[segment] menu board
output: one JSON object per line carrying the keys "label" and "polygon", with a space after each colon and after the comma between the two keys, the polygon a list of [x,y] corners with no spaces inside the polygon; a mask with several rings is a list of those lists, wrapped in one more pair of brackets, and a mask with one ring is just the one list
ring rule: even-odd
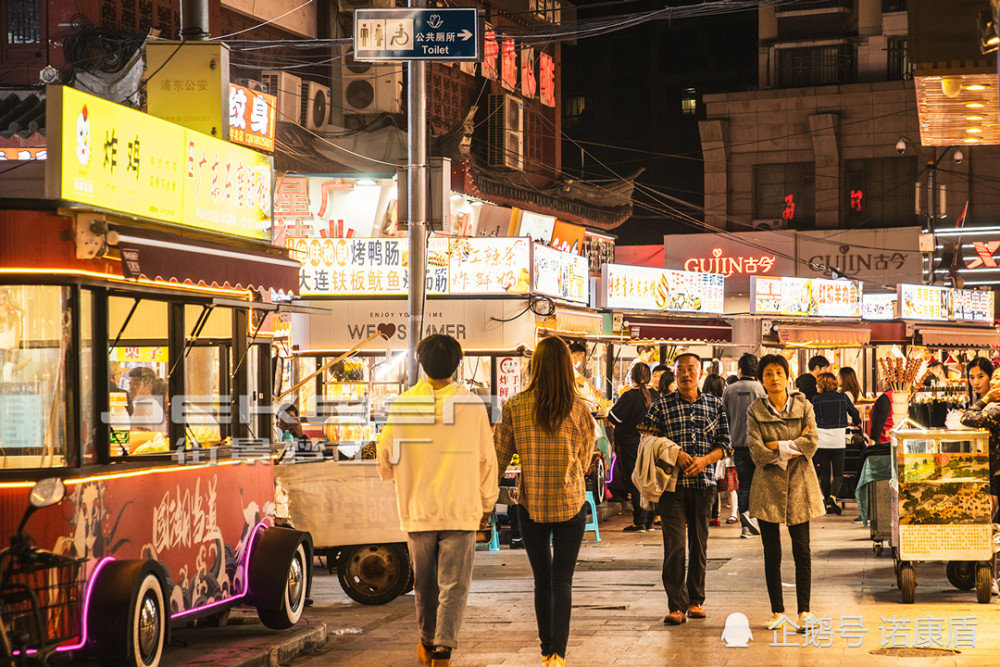
{"label": "menu board", "polygon": [[450,239],[450,294],[502,294],[507,293],[528,294],[531,289],[530,255],[532,242],[526,238],[476,238]]}
{"label": "menu board", "polygon": [[[405,295],[409,290],[409,246],[406,238],[352,239],[337,238],[315,239],[296,238],[286,240],[286,244],[293,252],[293,256],[301,262],[300,275],[300,295],[307,296]],[[433,238],[428,241],[426,285],[427,292],[433,294],[446,294],[449,288],[448,239]]]}
{"label": "menu board", "polygon": [[702,273],[626,265],[606,264],[602,267],[603,307],[626,310],[646,310],[681,313],[706,313],[721,314],[724,310],[724,278],[722,274]]}
{"label": "menu board", "polygon": [[862,319],[869,320],[891,320],[895,318],[896,305],[898,300],[897,294],[893,293],[863,293],[863,304]]}
{"label": "menu board", "polygon": [[751,276],[751,296],[752,314],[799,316],[860,318],[862,314],[862,287],[860,282],[854,281],[807,278]]}
{"label": "menu board", "polygon": [[927,321],[947,321],[949,317],[949,289],[944,287],[925,285],[914,285],[902,284],[898,287],[900,310],[900,318]]}
{"label": "menu board", "polygon": [[533,292],[584,304],[589,303],[589,263],[585,257],[569,252],[561,252],[544,245],[535,243],[533,251],[534,257]]}
{"label": "menu board", "polygon": [[898,289],[900,302],[900,318],[907,319],[929,321],[947,321],[989,323],[994,321],[995,304],[993,291],[953,289],[937,286],[900,284]]}
{"label": "menu board", "polygon": [[992,323],[994,319],[995,308],[994,295],[993,291],[952,289],[952,316],[955,321],[969,322]]}
{"label": "menu board", "polygon": [[539,243],[550,244],[552,239],[556,219],[552,216],[538,214],[522,210],[521,215],[518,236],[527,236]]}

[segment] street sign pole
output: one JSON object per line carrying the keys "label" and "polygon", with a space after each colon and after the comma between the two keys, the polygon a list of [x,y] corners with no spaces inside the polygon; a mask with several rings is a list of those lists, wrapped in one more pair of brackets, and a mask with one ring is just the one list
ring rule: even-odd
{"label": "street sign pole", "polygon": [[[426,261],[425,256],[426,243],[427,153],[426,128],[426,60],[409,60],[408,67],[408,157],[407,182],[409,261],[408,322],[408,380],[411,387],[418,381],[419,364],[416,353],[417,346],[422,336],[422,329],[424,309]],[[409,8],[422,8],[426,6],[425,0],[409,0]]]}

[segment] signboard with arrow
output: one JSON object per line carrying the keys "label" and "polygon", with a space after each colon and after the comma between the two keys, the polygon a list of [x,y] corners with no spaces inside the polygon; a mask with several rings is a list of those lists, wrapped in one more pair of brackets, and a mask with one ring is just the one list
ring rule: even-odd
{"label": "signboard with arrow", "polygon": [[482,32],[479,28],[479,9],[472,7],[459,8],[361,9],[354,10],[354,59],[358,61],[375,62],[417,60],[450,61],[479,61],[482,57]]}

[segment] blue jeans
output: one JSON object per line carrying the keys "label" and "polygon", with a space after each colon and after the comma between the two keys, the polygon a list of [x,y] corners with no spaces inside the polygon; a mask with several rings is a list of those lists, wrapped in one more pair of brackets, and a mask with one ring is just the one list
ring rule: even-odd
{"label": "blue jeans", "polygon": [[572,581],[586,522],[586,503],[577,515],[564,522],[545,523],[533,521],[525,507],[518,504],[518,515],[523,542],[534,575],[534,604],[542,654],[546,656],[557,654],[565,658],[569,632],[572,601]]}

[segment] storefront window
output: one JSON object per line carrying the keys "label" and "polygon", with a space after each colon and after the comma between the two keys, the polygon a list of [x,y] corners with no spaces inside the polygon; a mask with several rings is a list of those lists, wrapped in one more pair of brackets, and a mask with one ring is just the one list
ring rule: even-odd
{"label": "storefront window", "polygon": [[169,371],[167,303],[158,301],[146,300],[111,296],[108,301],[109,332],[112,346],[117,337],[118,344],[109,349],[109,370],[111,445],[111,457],[139,454],[160,453],[169,451],[167,396],[166,383]]}
{"label": "storefront window", "polygon": [[185,439],[188,450],[193,446],[192,440],[200,447],[209,447],[219,445],[223,437],[223,423],[229,419],[229,384],[227,374],[231,363],[228,346],[232,336],[232,311],[226,307],[209,309],[189,304],[185,309],[185,323],[189,338],[197,341],[187,350],[185,360],[185,401],[181,411],[173,410],[173,417],[182,416],[187,425]]}
{"label": "storefront window", "polygon": [[66,362],[70,357],[71,335],[68,300],[70,288],[55,286],[9,285],[0,287],[0,469],[65,466],[70,458],[66,448],[65,425],[67,392],[65,382]]}

